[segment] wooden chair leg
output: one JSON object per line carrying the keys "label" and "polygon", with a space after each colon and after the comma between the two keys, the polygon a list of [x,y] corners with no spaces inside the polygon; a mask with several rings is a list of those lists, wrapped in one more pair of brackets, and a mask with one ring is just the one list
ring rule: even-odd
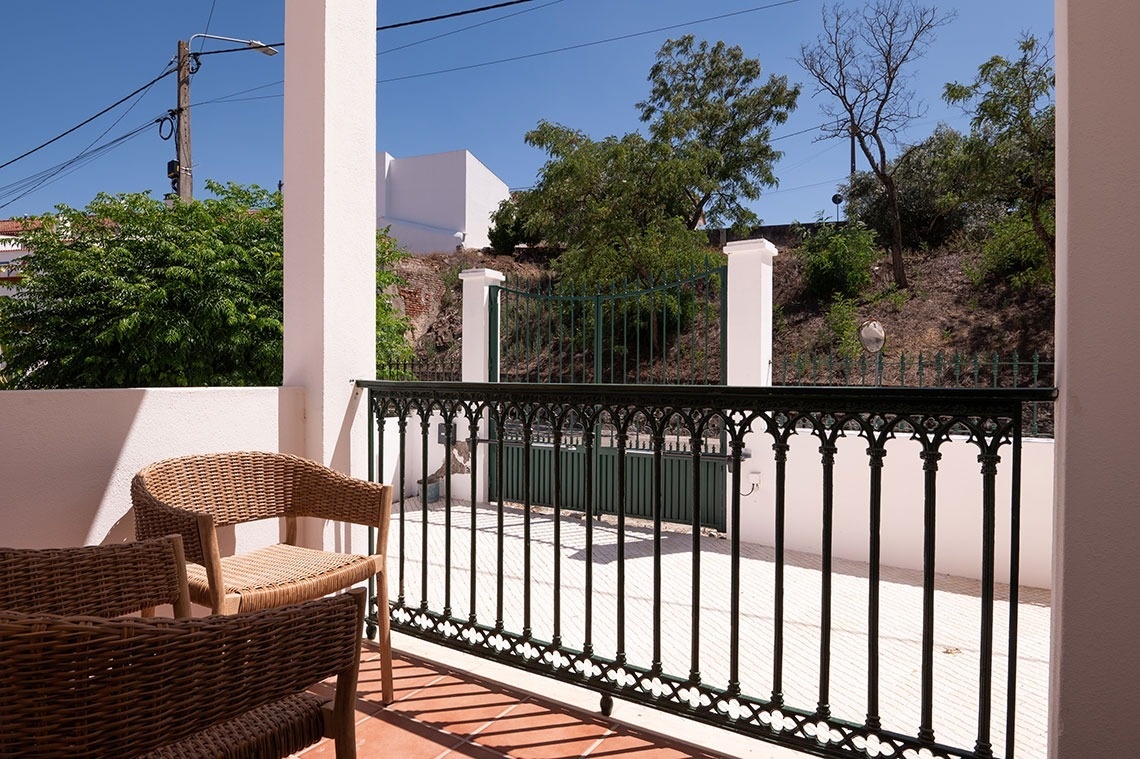
{"label": "wooden chair leg", "polygon": [[382,693],[382,702],[389,705],[394,699],[394,686],[390,621],[386,573],[382,572],[377,575],[377,609],[378,641],[381,657]]}

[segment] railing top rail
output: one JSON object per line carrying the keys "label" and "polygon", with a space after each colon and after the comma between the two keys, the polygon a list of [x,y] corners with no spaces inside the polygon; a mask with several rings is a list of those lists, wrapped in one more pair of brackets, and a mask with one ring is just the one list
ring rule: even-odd
{"label": "railing top rail", "polygon": [[450,396],[510,398],[517,401],[604,404],[616,402],[673,406],[718,408],[757,407],[785,408],[804,407],[820,410],[861,412],[883,410],[902,411],[909,407],[931,411],[946,408],[960,412],[963,407],[980,412],[1027,402],[1054,401],[1058,395],[1055,387],[1007,388],[796,386],[750,387],[593,384],[464,383],[418,382],[413,385],[395,381],[356,380],[357,387],[378,389],[393,397]]}

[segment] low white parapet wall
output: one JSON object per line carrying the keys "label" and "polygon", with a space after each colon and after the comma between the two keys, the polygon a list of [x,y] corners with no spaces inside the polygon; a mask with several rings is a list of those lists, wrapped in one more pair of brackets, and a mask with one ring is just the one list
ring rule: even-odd
{"label": "low white parapet wall", "polygon": [[[304,398],[300,388],[193,388],[0,391],[0,545],[15,547],[52,547],[119,542],[134,538],[129,488],[133,475],[148,463],[171,456],[234,450],[262,450],[304,454],[303,422]],[[226,552],[278,541],[276,524],[260,524],[222,538]]]}
{"label": "low white parapet wall", "polygon": [[[935,567],[937,573],[979,579],[982,565],[982,481],[977,446],[957,437],[943,444],[937,474]],[[881,564],[921,571],[923,564],[924,474],[920,443],[906,439],[889,441],[882,471]],[[1051,588],[1053,489],[1053,439],[1024,439],[1022,445],[1020,560],[1019,585]],[[834,477],[833,556],[865,562],[869,557],[870,481],[866,440],[854,436],[838,439]],[[822,547],[822,470],[818,439],[807,433],[791,437],[787,463],[785,546],[789,550],[820,554]],[[760,471],[760,486],[742,500],[741,541],[772,546],[775,539],[775,467],[770,450],[754,450],[743,466],[744,473]],[[996,483],[995,572],[998,582],[1009,582],[1012,448],[1002,447]],[[743,493],[749,492],[749,478],[742,475]]]}

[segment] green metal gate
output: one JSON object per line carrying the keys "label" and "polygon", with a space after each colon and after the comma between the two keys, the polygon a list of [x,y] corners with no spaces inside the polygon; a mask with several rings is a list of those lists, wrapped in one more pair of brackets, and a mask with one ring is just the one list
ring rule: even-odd
{"label": "green metal gate", "polygon": [[[727,333],[727,266],[708,264],[704,270],[680,274],[672,281],[591,293],[558,286],[550,280],[515,287],[492,286],[490,294],[490,381],[554,383],[716,385],[724,383]],[[592,446],[569,446],[558,450],[563,482],[561,508],[583,510],[592,500],[594,514],[617,514],[617,457],[625,455],[624,491],[626,516],[652,519],[653,468],[651,447],[628,441],[621,450],[601,423],[585,433],[593,436]],[[662,469],[663,521],[693,523],[694,445],[699,446],[699,498],[700,524],[725,531],[727,470],[723,436],[714,430],[699,441],[677,440],[665,455]],[[507,425],[500,431],[492,426],[490,490],[492,498],[499,498],[497,455],[504,455],[502,499],[524,503],[523,459],[527,450],[522,431]],[[530,430],[531,505],[550,506],[555,503],[553,488],[554,449],[539,430]],[[587,500],[586,455],[593,455],[594,491]]]}

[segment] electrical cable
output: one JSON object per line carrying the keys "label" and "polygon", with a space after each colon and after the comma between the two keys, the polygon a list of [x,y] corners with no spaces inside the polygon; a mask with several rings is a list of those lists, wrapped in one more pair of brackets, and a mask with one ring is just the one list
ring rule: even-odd
{"label": "electrical cable", "polygon": [[116,138],[93,149],[87,150],[61,163],[25,178],[0,187],[0,200],[8,200],[0,205],[0,210],[41,187],[59,180],[85,165],[127,142],[140,136],[153,126],[154,121],[149,121]]}
{"label": "electrical cable", "polygon": [[[474,14],[535,1],[533,0],[506,0],[508,1],[444,14],[385,25],[375,27],[377,32],[397,29]],[[212,55],[242,51],[250,49],[249,45],[241,47],[237,47],[199,53],[198,55]],[[285,42],[268,43],[260,46],[265,47],[273,47],[277,48],[285,46]],[[800,0],[788,0],[792,2],[797,2]]]}
{"label": "electrical cable", "polygon": [[505,63],[530,59],[547,55],[581,49],[617,41],[622,41],[634,38],[737,16],[801,2],[804,0],[784,0],[766,5],[656,28],[574,45],[506,58],[427,72],[377,80],[378,84],[390,83],[467,70]]}
{"label": "electrical cable", "polygon": [[12,159],[0,164],[0,170],[18,161],[31,155],[61,139],[96,119],[126,101],[149,88],[157,82],[169,75],[175,73],[176,69],[171,68],[119,100],[64,132]]}
{"label": "electrical cable", "polygon": [[[139,94],[126,110],[122,113],[101,133],[87,144],[77,155],[75,160],[84,155],[109,132],[125,118],[138,104],[157,81],[157,78]],[[47,184],[71,164],[65,161],[54,171],[50,171],[44,174],[42,179],[35,183],[13,201],[25,196]],[[162,137],[163,120],[170,120],[169,115],[156,120],[159,125],[159,133]],[[62,176],[73,173],[69,171]],[[147,126],[153,122],[148,122]]]}
{"label": "electrical cable", "polygon": [[542,5],[525,9],[484,21],[418,40],[399,46],[378,52],[378,56],[402,50],[422,44],[491,24],[548,7],[562,2],[565,0],[552,0]]}
{"label": "electrical cable", "polygon": [[[203,34],[205,35],[209,33],[211,24],[215,9],[217,0],[212,0],[210,9]],[[200,52],[205,43],[205,36],[200,39],[199,52]]]}

